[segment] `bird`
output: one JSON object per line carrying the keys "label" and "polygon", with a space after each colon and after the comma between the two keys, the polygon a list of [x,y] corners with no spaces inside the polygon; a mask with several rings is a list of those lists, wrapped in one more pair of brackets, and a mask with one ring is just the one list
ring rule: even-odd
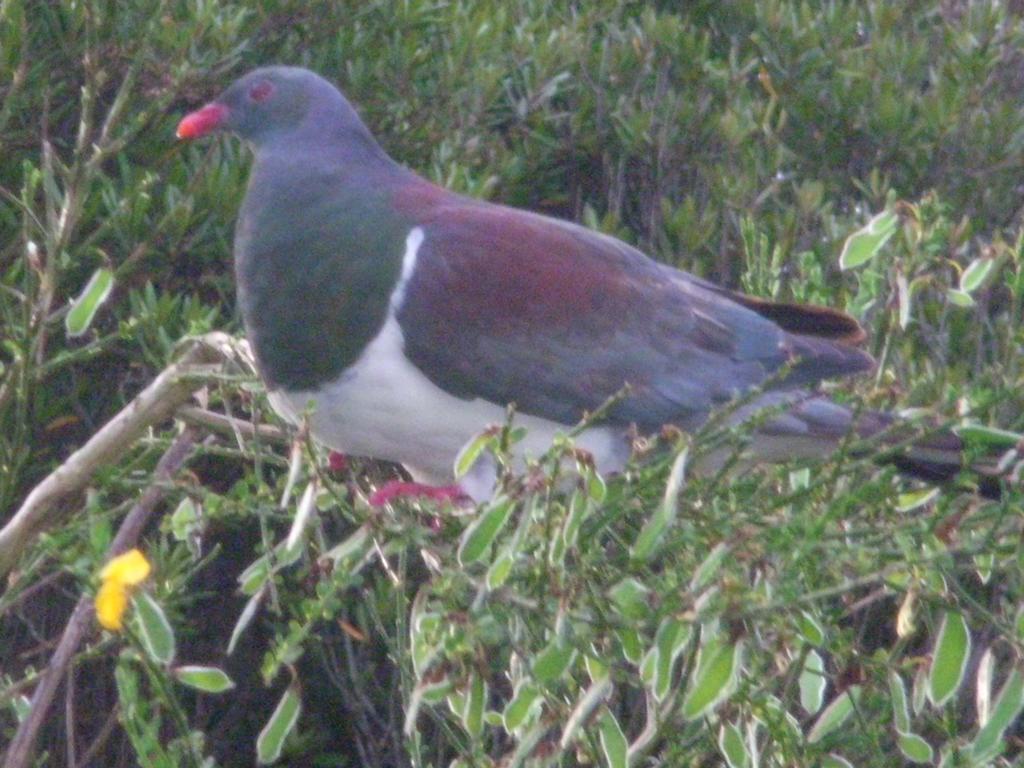
{"label": "bird", "polygon": [[[510,405],[526,436],[513,447],[518,461],[543,454],[554,438],[606,403],[601,418],[574,438],[602,474],[621,472],[631,457],[632,436],[672,425],[687,432],[699,429],[716,410],[747,397],[731,417],[738,422],[770,408],[745,449],[755,462],[824,456],[852,436],[872,436],[892,427],[895,418],[878,412],[856,413],[819,393],[823,380],[872,371],[876,362],[862,347],[866,334],[854,318],[834,308],[768,301],[733,291],[655,260],[627,243],[572,222],[457,194],[419,176],[387,155],[341,90],[320,75],[300,67],[266,66],[242,75],[214,100],[181,119],[176,136],[190,141],[223,130],[237,135],[253,150],[249,183],[238,214],[233,249],[238,301],[244,328],[272,406],[287,422],[307,423],[314,439],[336,452],[397,462],[408,471],[414,483],[395,482],[380,499],[428,488],[454,489],[479,502],[492,494],[499,468],[483,455],[457,483],[452,470],[461,449],[487,426],[505,423]],[[930,479],[950,479],[961,470],[961,442],[950,432],[923,440],[896,459],[902,468]]]}

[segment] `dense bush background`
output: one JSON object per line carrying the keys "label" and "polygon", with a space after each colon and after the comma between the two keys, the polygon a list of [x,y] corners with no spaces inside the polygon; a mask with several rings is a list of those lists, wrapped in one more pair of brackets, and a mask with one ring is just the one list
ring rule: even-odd
{"label": "dense bush background", "polygon": [[[1024,429],[1022,195],[1024,20],[1018,3],[921,0],[914,2],[504,2],[273,2],[4,0],[0,13],[0,523],[10,517],[26,494],[172,360],[179,339],[216,328],[238,331],[230,268],[231,227],[246,180],[246,151],[230,138],[182,147],[172,137],[177,120],[252,66],[275,62],[306,65],[340,84],[389,152],[425,175],[459,191],[586,222],[638,245],[661,260],[763,296],[846,306],[868,325],[880,372],[836,394],[875,407],[925,406],[942,418]],[[508,527],[495,552],[515,563],[500,589],[488,591],[485,567],[459,564],[456,549],[472,518],[424,505],[371,515],[359,493],[393,470],[366,463],[333,472],[310,446],[300,483],[320,473],[323,494],[307,545],[271,580],[238,592],[238,574],[287,534],[296,502],[280,510],[288,447],[210,435],[167,493],[168,517],[141,542],[156,570],[149,586],[178,635],[177,661],[224,667],[238,687],[215,697],[181,687],[131,639],[91,631],[40,737],[39,764],[191,765],[203,754],[226,766],[252,764],[258,733],[290,682],[304,709],[284,753],[294,765],[486,765],[490,759],[614,763],[618,726],[641,761],[656,757],[671,765],[718,765],[721,736],[743,736],[749,765],[804,765],[842,754],[857,765],[891,765],[909,756],[961,764],[1011,760],[981,753],[978,708],[1013,676],[1022,649],[1021,494],[985,504],[965,488],[927,497],[867,461],[841,457],[810,467],[768,468],[728,478],[687,479],[659,551],[638,555],[637,535],[661,513],[669,460],[656,461],[604,490],[569,497],[510,485]],[[0,744],[11,735],[76,599],[93,591],[111,536],[177,429],[170,422],[142,439],[65,509],[66,521],[24,552],[0,599]],[[924,704],[939,629],[963,616],[973,640],[964,684],[948,703]],[[843,239],[888,205],[902,214],[897,234],[865,267],[841,274],[836,263]],[[69,339],[63,322],[70,302],[100,266],[113,270],[116,286],[86,335]],[[276,424],[255,382],[226,376],[204,388],[209,408]],[[732,696],[696,717],[692,697],[709,659],[720,659]],[[639,654],[680,632],[661,684],[638,669]],[[851,689],[859,696],[851,718],[828,732],[819,714]],[[263,604],[229,657],[227,640],[253,591]],[[517,691],[537,694],[520,726],[496,719]],[[355,532],[371,530],[374,547],[324,558],[323,553]],[[894,689],[910,691],[910,723],[893,717]],[[990,270],[978,287],[960,281],[967,266]],[[1020,733],[1010,729],[1006,755],[1017,755]]]}

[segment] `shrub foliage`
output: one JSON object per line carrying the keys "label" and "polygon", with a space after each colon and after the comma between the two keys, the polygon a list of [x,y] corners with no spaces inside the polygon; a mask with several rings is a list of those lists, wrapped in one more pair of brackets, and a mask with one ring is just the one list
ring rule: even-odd
{"label": "shrub foliage", "polygon": [[[88,625],[34,738],[35,764],[160,766],[270,763],[392,766],[585,765],[1008,765],[1019,757],[1024,702],[1021,490],[988,502],[972,492],[970,479],[937,490],[899,478],[852,447],[822,461],[698,476],[691,469],[710,445],[742,445],[743,436],[714,423],[701,433],[637,437],[638,464],[623,477],[600,478],[567,437],[523,476],[508,472],[493,499],[476,510],[424,501],[370,509],[366,493],[398,469],[357,460],[343,466],[301,436],[293,447],[250,370],[231,366],[196,374],[194,403],[132,441],[60,507],[60,519],[16,551],[0,601],[0,744],[24,730],[77,600],[95,596],[111,542],[133,504],[153,503],[160,514],[138,541],[154,571],[132,594],[123,634]],[[1024,225],[1020,214],[1024,21],[1016,3],[933,0],[846,2],[428,1],[4,0],[0,13],[0,523],[8,523],[30,492],[177,357],[183,340],[217,329],[237,332],[230,264],[231,227],[245,185],[247,154],[233,138],[182,147],[172,137],[177,120],[249,68],[272,62],[303,64],[339,83],[391,154],[435,181],[469,194],[571,218],[635,243],[660,260],[766,297],[846,307],[868,326],[878,374],[833,388],[836,397],[871,408],[921,408],[1015,458],[1012,432],[1024,430]],[[502,458],[519,434],[512,418],[470,446]],[[173,472],[164,472],[184,433],[195,444]]]}

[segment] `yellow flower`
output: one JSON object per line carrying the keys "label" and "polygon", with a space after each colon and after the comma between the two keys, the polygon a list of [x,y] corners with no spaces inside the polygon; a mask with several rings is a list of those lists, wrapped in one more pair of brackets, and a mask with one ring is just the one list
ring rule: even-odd
{"label": "yellow flower", "polygon": [[142,553],[137,549],[133,549],[112,559],[100,572],[101,585],[95,600],[95,605],[98,622],[105,628],[112,631],[120,631],[123,626],[123,616],[128,604],[129,588],[137,585],[147,578],[151,570],[151,565]]}

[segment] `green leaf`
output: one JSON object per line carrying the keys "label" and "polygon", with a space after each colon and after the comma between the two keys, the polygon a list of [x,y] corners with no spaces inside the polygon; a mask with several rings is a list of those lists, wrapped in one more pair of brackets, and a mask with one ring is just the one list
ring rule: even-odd
{"label": "green leaf", "polygon": [[230,677],[222,670],[216,667],[200,666],[179,666],[173,670],[174,676],[183,684],[201,691],[209,693],[220,693],[229,690],[235,686]]}
{"label": "green leaf", "polygon": [[934,755],[933,749],[928,742],[916,734],[905,732],[898,732],[897,737],[899,749],[904,756],[913,763],[931,763]]}
{"label": "green leaf", "polygon": [[970,653],[971,643],[969,630],[963,616],[956,612],[947,612],[943,618],[933,653],[928,682],[928,698],[934,706],[941,707],[954,695],[960,686],[965,674]]}
{"label": "green leaf", "polygon": [[895,232],[899,222],[899,217],[894,211],[886,210],[874,216],[865,226],[851,234],[846,240],[842,249],[839,259],[840,269],[847,270],[858,267],[871,260],[881,249]]}
{"label": "green leaf", "polygon": [[990,257],[979,257],[971,262],[963,272],[960,277],[959,286],[959,290],[969,295],[980,288],[987,280],[995,264],[995,260]]}
{"label": "green leaf", "polygon": [[177,541],[182,542],[189,540],[195,532],[198,526],[200,515],[196,505],[190,497],[185,496],[179,503],[175,510],[169,517],[170,525],[172,534]]}
{"label": "green leaf", "polygon": [[994,704],[988,721],[983,724],[975,738],[969,746],[970,752],[976,764],[992,759],[1002,753],[1005,748],[1003,741],[1003,734],[1016,720],[1024,708],[1024,677],[1016,666],[1008,676]]}
{"label": "green leaf", "polygon": [[491,502],[479,515],[477,519],[467,527],[461,536],[458,556],[459,564],[466,565],[476,562],[484,557],[508,521],[514,506],[512,499],[505,497],[499,497]]}
{"label": "green leaf", "polygon": [[657,631],[654,643],[641,663],[641,677],[651,690],[656,700],[660,702],[668,695],[676,660],[692,636],[692,628],[690,624],[670,616],[661,622]]}
{"label": "green leaf", "polygon": [[551,682],[559,678],[570,665],[576,656],[576,652],[574,648],[561,640],[555,639],[537,655],[532,666],[533,675],[538,682],[543,683]]}
{"label": "green leaf", "polygon": [[489,568],[486,577],[486,582],[488,589],[493,590],[500,588],[505,582],[510,574],[515,563],[516,556],[514,550],[510,547],[505,547],[499,553]]}
{"label": "green leaf", "polygon": [[852,714],[861,691],[860,686],[852,686],[837,697],[822,711],[807,735],[807,741],[812,744],[820,741],[826,736],[842,726]]}
{"label": "green leaf", "polygon": [[159,664],[166,665],[170,664],[175,654],[175,638],[171,626],[159,604],[146,592],[139,592],[132,598],[135,605],[135,614],[138,620],[139,636],[143,646],[148,656]]}
{"label": "green leaf", "polygon": [[764,698],[764,707],[763,712],[754,712],[755,719],[774,733],[779,733],[778,728],[785,728],[792,741],[797,742],[803,740],[803,733],[796,717],[788,711],[781,700],[770,694]]}
{"label": "green leaf", "polygon": [[963,308],[972,308],[975,304],[974,299],[968,294],[962,291],[955,289],[948,289],[946,292],[947,297],[953,305]]}
{"label": "green leaf", "polygon": [[941,489],[937,487],[931,487],[905,493],[898,494],[897,501],[896,511],[904,513],[923,507],[939,497]]}
{"label": "green leaf", "polygon": [[607,496],[607,485],[601,474],[594,467],[586,467],[582,473],[583,478],[585,479],[588,496],[595,504],[601,504]]}
{"label": "green leaf", "polygon": [[615,584],[609,591],[609,596],[620,614],[629,620],[636,621],[645,619],[650,613],[651,609],[649,603],[651,593],[650,589],[633,577],[628,577]]}
{"label": "green leaf", "polygon": [[605,710],[598,724],[601,741],[601,753],[604,757],[604,764],[610,768],[629,768],[629,763],[630,746],[622,727],[609,710]]}
{"label": "green leaf", "polygon": [[825,641],[825,632],[819,621],[809,613],[805,612],[800,612],[797,616],[797,628],[803,638],[812,646],[820,647]]}
{"label": "green leaf", "polygon": [[889,684],[893,710],[894,725],[897,732],[910,732],[910,718],[908,698],[904,682],[898,673],[892,670],[889,674]]}
{"label": "green leaf", "polygon": [[663,542],[665,533],[674,522],[678,513],[678,496],[685,479],[685,470],[688,458],[689,449],[687,445],[675,458],[667,481],[662,501],[654,513],[641,530],[630,552],[631,558],[640,561],[647,561],[654,555]]}
{"label": "green leaf", "polygon": [[635,664],[639,664],[643,656],[643,647],[638,633],[635,629],[628,627],[623,627],[615,632],[621,644],[623,656],[628,662]]}
{"label": "green leaf", "polygon": [[495,437],[492,431],[487,430],[470,439],[461,449],[457,455],[454,464],[454,475],[456,480],[461,479],[470,471],[483,452],[494,444]]}
{"label": "green leaf", "polygon": [[294,728],[297,722],[301,709],[301,700],[296,685],[291,685],[284,693],[273,713],[259,735],[257,741],[257,756],[259,764],[268,765],[279,759],[285,740]]}
{"label": "green leaf", "polygon": [[526,680],[520,682],[516,687],[513,697],[508,703],[502,713],[503,722],[505,730],[511,734],[527,721],[532,720],[532,715],[539,711],[542,703],[539,689],[530,681]]}
{"label": "green leaf", "polygon": [[741,669],[742,643],[729,644],[716,637],[708,639],[701,647],[697,659],[696,667],[682,705],[682,713],[689,721],[698,718],[710,711],[728,696],[735,687]]}
{"label": "green leaf", "polygon": [[29,698],[23,694],[13,696],[9,699],[9,703],[18,723],[24,722],[31,710],[31,702]]}
{"label": "green leaf", "polygon": [[611,694],[614,689],[609,675],[591,683],[591,684],[580,698],[566,720],[559,743],[563,750],[568,748],[576,739],[579,731],[585,723],[589,722],[594,712]]}
{"label": "green leaf", "polygon": [[113,274],[109,269],[101,268],[95,271],[78,297],[73,301],[65,319],[65,324],[67,335],[73,337],[81,336],[89,329],[99,308],[107,299],[114,284]]}
{"label": "green leaf", "polygon": [[577,490],[570,499],[569,506],[561,532],[561,540],[565,548],[569,549],[576,546],[581,525],[593,511],[595,507],[590,497]]}
{"label": "green leaf", "polygon": [[994,553],[990,552],[982,552],[975,555],[973,559],[979,578],[982,584],[987,585],[991,578],[995,565],[996,561]]}
{"label": "green leaf", "polygon": [[619,722],[612,713],[606,709],[599,722],[599,737],[605,764],[609,768],[628,768],[628,743]]}
{"label": "green leaf", "polygon": [[971,447],[1001,449],[1006,450],[1014,448],[1024,440],[1024,434],[984,426],[976,424],[968,424],[952,428],[954,433]]}
{"label": "green leaf", "polygon": [[302,543],[302,539],[315,507],[315,502],[319,481],[315,475],[307,485],[298,505],[287,537],[285,541],[285,550],[291,550],[296,548]]}
{"label": "green leaf", "polygon": [[479,737],[483,730],[483,717],[487,700],[487,686],[483,676],[477,673],[471,673],[464,707],[461,714],[461,719],[463,726],[469,735],[475,739]]}
{"label": "green leaf", "polygon": [[807,653],[804,665],[799,678],[800,701],[803,708],[810,714],[816,714],[822,706],[826,684],[826,679],[824,673],[824,664],[820,655],[816,651],[812,650]]}
{"label": "green leaf", "polygon": [[232,631],[226,652],[229,656],[233,653],[238,641],[255,616],[261,602],[267,591],[268,587],[265,583],[257,592],[250,597],[243,609]]}
{"label": "green leaf", "polygon": [[697,592],[702,590],[718,571],[730,550],[727,544],[721,542],[715,545],[695,571],[690,583],[690,591]]}
{"label": "green leaf", "polygon": [[719,749],[725,758],[729,768],[750,768],[750,759],[742,733],[737,726],[731,723],[726,723],[720,728],[718,740]]}

